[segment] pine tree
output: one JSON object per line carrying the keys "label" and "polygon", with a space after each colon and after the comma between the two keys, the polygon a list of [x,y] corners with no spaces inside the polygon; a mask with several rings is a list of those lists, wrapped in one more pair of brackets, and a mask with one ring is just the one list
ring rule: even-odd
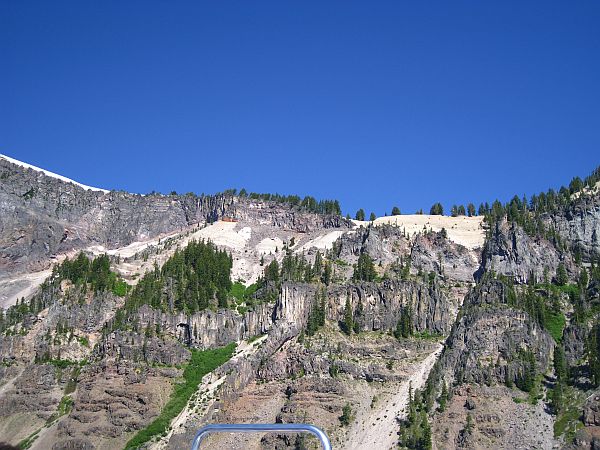
{"label": "pine tree", "polygon": [[323,267],[323,259],[321,254],[318,250],[315,256],[315,260],[313,266],[312,271],[314,274],[314,276],[320,279],[322,275]]}
{"label": "pine tree", "polygon": [[307,322],[306,333],[309,336],[313,336],[319,328],[318,317],[318,306],[316,298],[312,306],[311,311],[309,314]]}
{"label": "pine tree", "polygon": [[564,405],[564,393],[563,382],[557,381],[555,386],[550,393],[550,398],[551,402],[550,403],[554,413],[558,415],[563,409]]}
{"label": "pine tree", "polygon": [[413,394],[412,383],[409,386],[409,394],[406,419],[402,421],[401,430],[399,434],[399,441],[398,443],[400,447],[415,450],[430,450],[432,447],[432,437],[431,428],[429,424],[427,412],[427,407],[424,403],[418,391]]}
{"label": "pine tree", "polygon": [[466,418],[466,422],[464,430],[469,434],[472,433],[474,426],[474,422],[471,413],[468,413]]}
{"label": "pine tree", "polygon": [[444,214],[444,210],[442,205],[440,204],[442,203],[437,202],[431,207],[430,211],[430,215],[442,215]]}
{"label": "pine tree", "polygon": [[331,282],[332,274],[332,266],[330,262],[326,260],[324,267],[322,278],[322,282],[326,285],[327,285]]}
{"label": "pine tree", "polygon": [[556,376],[559,381],[566,381],[568,377],[568,367],[563,347],[560,345],[556,345],[554,348],[554,368]]}
{"label": "pine tree", "polygon": [[349,403],[346,403],[342,410],[342,414],[339,418],[340,421],[343,426],[349,426],[352,421],[354,419],[352,409]]}
{"label": "pine tree", "polygon": [[402,308],[400,317],[397,323],[396,327],[394,331],[394,336],[398,339],[407,338],[413,334],[412,312],[412,308],[407,305],[406,307]]}
{"label": "pine tree", "polygon": [[517,387],[523,391],[527,392],[531,392],[534,387],[537,373],[535,356],[532,351],[528,350],[522,354],[522,358],[523,366],[521,374],[517,377],[517,381],[516,383]]}
{"label": "pine tree", "polygon": [[376,216],[372,211],[370,214],[369,221],[373,222],[377,217]]}
{"label": "pine tree", "polygon": [[422,436],[420,442],[419,448],[423,450],[432,450],[432,434],[431,427],[427,419],[427,415],[423,413],[424,419],[422,425]]}
{"label": "pine tree", "polygon": [[268,282],[271,281],[278,285],[280,278],[280,270],[278,261],[275,259],[268,264],[265,270],[264,275],[264,280]]}
{"label": "pine tree", "polygon": [[408,280],[410,275],[410,270],[411,264],[410,259],[407,259],[405,264],[403,265],[402,266],[401,275],[401,279],[404,281]]}
{"label": "pine tree", "polygon": [[365,219],[365,213],[363,209],[362,208],[357,211],[355,216],[355,220],[362,221],[366,220]]}
{"label": "pine tree", "polygon": [[377,275],[375,269],[373,261],[370,256],[366,253],[361,253],[359,256],[358,261],[353,274],[353,279],[357,281],[364,281],[371,282],[375,280]]}
{"label": "pine tree", "polygon": [[443,381],[442,390],[440,396],[438,400],[439,406],[439,411],[442,412],[445,410],[449,395],[446,383],[444,382]]}
{"label": "pine tree", "polygon": [[469,203],[467,207],[467,212],[469,217],[475,216],[475,207],[473,203]]}
{"label": "pine tree", "polygon": [[359,319],[363,314],[363,307],[361,299],[359,297],[355,314],[354,313],[353,324],[353,330],[355,334],[359,334],[360,332],[360,326]]}
{"label": "pine tree", "polygon": [[593,383],[597,386],[600,385],[600,326],[597,322],[592,329],[588,338],[586,347],[591,378]]}
{"label": "pine tree", "polygon": [[578,283],[579,285],[582,290],[586,290],[588,286],[589,282],[589,278],[587,270],[584,266],[580,270],[579,280]]}
{"label": "pine tree", "polygon": [[558,266],[556,276],[556,281],[559,286],[563,286],[567,284],[569,280],[567,272],[564,264],[561,261]]}
{"label": "pine tree", "polygon": [[397,206],[393,206],[391,214],[392,216],[401,215],[400,207],[399,209]]}
{"label": "pine tree", "polygon": [[350,299],[350,296],[347,296],[344,311],[343,332],[349,335],[352,333],[354,326],[352,306]]}
{"label": "pine tree", "polygon": [[319,326],[323,326],[325,325],[326,315],[326,294],[325,290],[322,290],[320,298],[319,309]]}
{"label": "pine tree", "polygon": [[319,328],[325,325],[326,311],[326,293],[324,289],[323,290],[319,290],[315,293],[315,297],[312,304],[311,311],[308,318],[306,330],[306,334],[309,336],[313,336]]}
{"label": "pine tree", "polygon": [[580,177],[574,177],[570,183],[569,185],[569,189],[571,193],[575,193],[580,191],[584,187],[583,182]]}

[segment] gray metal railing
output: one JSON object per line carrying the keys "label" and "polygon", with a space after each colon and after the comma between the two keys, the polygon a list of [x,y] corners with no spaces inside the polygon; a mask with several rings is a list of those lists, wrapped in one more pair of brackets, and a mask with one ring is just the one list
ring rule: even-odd
{"label": "gray metal railing", "polygon": [[202,427],[197,433],[193,441],[191,450],[199,450],[200,444],[207,435],[213,433],[221,433],[225,432],[232,433],[247,433],[266,432],[289,433],[294,433],[303,432],[310,433],[318,438],[324,450],[331,450],[331,444],[327,435],[319,428],[315,426],[307,424],[213,424]]}

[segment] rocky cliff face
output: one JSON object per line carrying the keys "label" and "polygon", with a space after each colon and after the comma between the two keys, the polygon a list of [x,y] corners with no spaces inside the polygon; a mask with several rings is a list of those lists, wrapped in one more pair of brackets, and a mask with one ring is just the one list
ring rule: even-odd
{"label": "rocky cliff face", "polygon": [[[349,298],[354,320],[362,331],[389,331],[395,329],[403,309],[410,309],[413,313],[412,317],[414,329],[418,332],[424,332],[444,334],[450,330],[458,305],[458,300],[444,293],[438,284],[409,281],[388,281],[378,283],[354,283],[328,286],[323,292],[326,298],[326,318],[336,323],[343,322],[346,302]],[[288,283],[283,285],[281,293],[273,314],[276,320],[285,320],[300,327],[305,326],[309,313],[316,299],[318,287],[308,284]]]}
{"label": "rocky cliff face", "polygon": [[59,180],[32,169],[25,169],[0,158],[0,267],[4,270],[35,270],[46,267],[51,257],[76,249],[81,249],[92,244],[101,244],[111,248],[127,245],[135,241],[172,232],[194,223],[204,223],[207,219],[223,216],[233,202],[232,197],[223,195],[202,197],[188,196],[137,195],[114,191],[107,193],[86,190],[76,185]]}
{"label": "rocky cliff face", "polygon": [[[531,307],[527,299],[526,288],[518,284],[555,282],[559,264],[564,264],[569,280],[577,280],[581,270],[573,257],[578,252],[584,262],[593,258],[596,250],[595,238],[598,216],[597,199],[586,198],[564,212],[543,218],[546,228],[555,230],[561,241],[529,236],[518,224],[500,221],[490,230],[483,250],[481,266],[477,274],[478,283],[466,297],[458,317],[447,340],[445,348],[429,380],[439,393],[443,382],[451,392],[443,407],[433,414],[434,445],[438,448],[511,448],[518,446],[552,449],[562,445],[552,439],[555,433],[565,439],[568,448],[593,448],[597,436],[595,420],[596,403],[590,397],[583,407],[583,423],[564,417],[573,412],[559,402],[571,402],[568,407],[576,411],[585,396],[579,389],[586,389],[586,368],[581,365],[587,358],[591,323],[584,318],[583,309],[591,316],[596,296],[593,282],[588,287],[571,285],[568,289],[549,288],[539,285],[535,290],[545,301],[547,327],[558,327],[557,341],[525,310]],[[546,390],[546,398],[551,398],[557,382],[552,365],[556,346],[563,347],[567,364],[573,368],[571,374],[579,387],[561,388],[569,391],[553,403],[549,399],[545,406],[538,403],[542,391]],[[535,373],[542,382],[537,388],[523,385],[523,376]],[[517,385],[523,389],[533,389],[526,400]],[[573,308],[580,308],[578,321],[573,318]],[[563,313],[567,316],[564,332],[560,321]],[[551,318],[550,310],[560,308],[561,313]],[[582,425],[586,427],[572,440],[576,429]],[[519,406],[526,401],[533,406]],[[552,432],[555,421],[561,422]],[[495,273],[507,277],[496,279]]]}
{"label": "rocky cliff face", "polygon": [[182,230],[187,227],[206,223],[225,217],[306,233],[316,229],[335,227],[349,228],[350,222],[338,216],[326,216],[299,211],[277,203],[259,201],[222,194],[212,196],[148,194],[142,195],[113,191],[107,193],[86,190],[74,184],[64,182],[32,169],[27,169],[0,158],[0,269],[13,272],[38,270],[47,267],[52,257],[93,245],[101,245],[107,248],[118,248],[136,242]]}
{"label": "rocky cliff face", "polygon": [[562,262],[573,278],[577,272],[571,253],[558,250],[552,243],[542,238],[534,238],[526,234],[524,230],[516,224],[503,221],[498,223],[491,231],[484,248],[481,267],[479,274],[491,271],[509,276],[519,283],[525,283],[533,276],[538,282],[547,278],[551,280],[555,275],[559,264]]}
{"label": "rocky cliff face", "polygon": [[583,405],[582,416],[583,428],[577,431],[573,444],[568,447],[569,449],[596,449],[600,444],[600,393],[597,389],[587,397]]}
{"label": "rocky cliff face", "polygon": [[572,251],[579,252],[584,261],[590,261],[600,256],[600,196],[596,195],[591,197],[587,196],[581,199],[568,209],[560,214],[548,215],[544,218],[544,222],[558,232],[560,236],[569,243]]}
{"label": "rocky cliff face", "polygon": [[335,228],[350,228],[353,224],[341,216],[333,215],[325,215],[308,213],[292,209],[288,206],[272,202],[257,201],[247,198],[242,198],[236,197],[236,201],[229,209],[226,214],[238,220],[257,223],[274,227],[305,233],[320,229]]}
{"label": "rocky cliff face", "polygon": [[433,415],[432,422],[435,448],[544,448],[552,448],[554,444],[553,431],[553,418],[541,404],[535,403],[533,407],[514,386],[523,386],[525,377],[530,376],[530,383],[539,374],[546,374],[551,370],[554,341],[550,335],[536,323],[528,313],[510,307],[508,300],[512,295],[504,282],[487,278],[468,293],[458,320],[454,325],[442,354],[430,376],[429,382],[439,390],[443,384],[451,392]]}
{"label": "rocky cliff face", "polygon": [[538,365],[537,370],[542,373],[547,371],[555,342],[547,332],[540,328],[527,313],[509,307],[507,288],[504,283],[496,280],[490,280],[474,288],[465,299],[461,316],[453,328],[439,362],[440,368],[452,377],[447,381],[483,384],[503,384],[509,382],[514,383],[519,374],[523,374],[526,361],[519,356],[525,351],[532,352]]}
{"label": "rocky cliff face", "polygon": [[[0,358],[9,364],[0,375],[5,385],[2,400],[7,406],[3,424],[15,419],[11,411],[29,416],[29,423],[41,428],[58,409],[70,379],[75,380],[72,409],[56,426],[48,428],[54,442],[59,445],[116,445],[123,434],[147,425],[164,405],[166,392],[189,358],[188,346],[210,348],[248,339],[263,334],[269,335],[254,355],[234,361],[217,371],[222,380],[220,389],[222,401],[233,401],[239,391],[258,377],[274,381],[301,373],[323,376],[334,370],[360,380],[398,382],[403,380],[383,363],[358,364],[349,358],[345,361],[333,356],[324,358],[298,344],[290,346],[286,357],[278,363],[274,353],[287,342],[296,338],[305,325],[317,292],[316,286],[302,283],[284,283],[276,302],[259,304],[243,315],[231,310],[204,311],[191,315],[169,313],[144,306],[137,310],[136,331],[119,329],[103,335],[103,325],[111,320],[123,300],[108,293],[83,293],[79,287],[64,282],[59,285],[49,284],[34,300],[49,305],[41,314],[27,318],[16,335],[0,336]],[[362,283],[340,286],[332,285],[325,290],[327,319],[337,329],[344,316],[345,301],[349,298],[362,331],[389,331],[395,328],[401,310],[410,306],[414,312],[414,326],[417,331],[444,333],[450,329],[457,306],[436,283],[388,281],[381,283]],[[398,352],[390,341],[378,350],[382,358]],[[29,426],[6,431],[8,437],[22,439]],[[356,354],[358,347],[346,343],[337,349],[348,355]],[[22,387],[32,376],[41,384],[24,391]],[[337,381],[332,388],[342,396],[350,395]],[[204,414],[217,415],[219,407],[218,403],[205,410]],[[57,373],[53,361],[71,361]],[[39,396],[44,406],[33,413],[32,404]],[[173,442],[182,442],[191,436],[178,434]],[[371,351],[364,349],[364,358],[371,358]],[[190,422],[189,435],[196,428]]]}
{"label": "rocky cliff face", "polygon": [[[152,328],[174,337],[183,344],[203,348],[211,348],[225,345],[230,342],[248,339],[271,331],[276,324],[284,323],[297,334],[305,325],[319,289],[311,284],[287,282],[283,285],[275,303],[261,303],[242,315],[233,310],[203,311],[192,315],[168,313],[153,309],[145,304],[137,311],[137,319],[140,329]],[[413,312],[413,326],[416,331],[444,334],[450,331],[458,306],[458,301],[444,293],[438,283],[426,283],[411,281],[387,281],[380,283],[364,283],[330,286],[325,289],[327,318],[335,323],[343,322],[346,299],[350,298],[355,320],[362,331],[389,331],[395,329],[402,310],[408,308]]]}
{"label": "rocky cliff face", "polygon": [[411,267],[429,272],[434,272],[444,277],[454,280],[469,282],[474,281],[474,276],[479,267],[480,254],[470,251],[465,247],[447,239],[442,232],[429,232],[429,233],[417,235],[411,250]]}
{"label": "rocky cliff face", "polygon": [[346,279],[352,276],[352,265],[356,263],[360,254],[365,253],[371,257],[380,270],[384,270],[391,265],[403,260],[408,260],[411,246],[409,239],[405,236],[402,230],[398,227],[387,225],[381,226],[363,226],[344,234],[338,238],[333,249],[336,258],[347,263],[347,265],[340,267],[336,267],[336,271],[342,274]]}
{"label": "rocky cliff face", "polygon": [[392,225],[381,225],[377,226],[361,227],[354,231],[341,236],[336,247],[338,257],[346,261],[355,263],[362,251],[370,255],[377,265],[386,270],[395,264],[410,264],[412,273],[416,274],[421,271],[432,272],[449,279],[467,282],[473,282],[475,273],[479,267],[479,252],[473,251],[448,239],[445,233],[428,231],[409,237],[401,227]]}

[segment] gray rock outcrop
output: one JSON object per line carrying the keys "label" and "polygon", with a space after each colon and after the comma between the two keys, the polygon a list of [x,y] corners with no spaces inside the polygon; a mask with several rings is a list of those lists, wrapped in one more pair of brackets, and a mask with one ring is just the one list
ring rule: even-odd
{"label": "gray rock outcrop", "polygon": [[511,308],[507,305],[509,296],[506,285],[498,280],[488,280],[474,288],[466,298],[460,318],[453,327],[439,362],[439,369],[458,382],[486,384],[503,384],[508,381],[514,383],[519,375],[525,372],[525,361],[521,356],[524,351],[532,352],[539,372],[545,373],[549,366],[554,345],[552,337],[535,322],[526,312]]}
{"label": "gray rock outcrop", "polygon": [[550,242],[542,238],[534,238],[530,236],[518,225],[504,221],[496,223],[496,226],[492,229],[484,247],[482,258],[482,263],[479,274],[491,271],[512,277],[516,283],[527,283],[532,275],[539,282],[543,281],[547,276],[550,281],[555,277],[558,266],[562,261],[571,277],[575,277],[577,273],[573,260],[569,252],[561,252]]}

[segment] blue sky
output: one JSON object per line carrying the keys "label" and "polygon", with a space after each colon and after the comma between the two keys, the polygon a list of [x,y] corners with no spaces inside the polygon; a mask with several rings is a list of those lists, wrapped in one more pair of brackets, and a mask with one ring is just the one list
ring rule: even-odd
{"label": "blue sky", "polygon": [[340,200],[345,213],[361,207],[381,215],[397,204],[406,214],[440,201],[446,205],[509,198],[514,194],[533,193],[569,182],[573,175],[586,176],[600,161],[600,1],[403,2],[247,1],[190,2],[168,1],[37,2],[7,0],[0,3],[0,152],[92,185],[144,193],[149,191],[210,193],[233,187],[262,192],[299,193]]}

